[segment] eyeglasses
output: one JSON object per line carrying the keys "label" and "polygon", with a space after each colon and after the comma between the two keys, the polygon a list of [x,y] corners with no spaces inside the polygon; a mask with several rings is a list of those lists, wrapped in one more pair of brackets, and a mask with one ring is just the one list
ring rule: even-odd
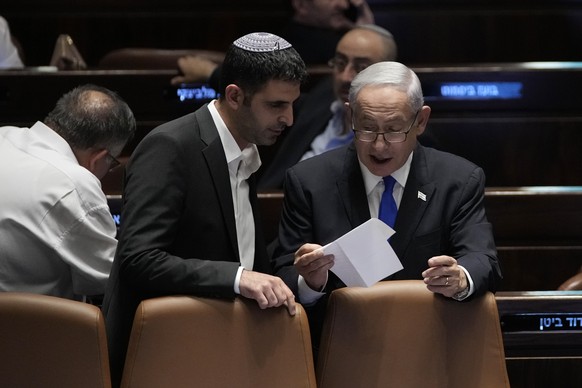
{"label": "eyeglasses", "polygon": [[379,135],[383,135],[384,141],[388,143],[401,143],[406,141],[408,133],[411,131],[413,126],[416,121],[419,111],[418,110],[415,115],[413,120],[406,131],[392,131],[382,132],[361,130],[353,129],[356,139],[363,142],[367,143],[371,143],[376,142]]}
{"label": "eyeglasses", "polygon": [[116,168],[120,165],[121,165],[121,162],[110,153],[110,151],[107,151],[107,155],[109,159],[109,171],[110,171]]}
{"label": "eyeglasses", "polygon": [[370,66],[372,63],[366,60],[357,59],[351,62],[346,58],[338,57],[334,57],[328,61],[328,66],[342,73],[350,63],[352,64],[352,67],[356,73],[358,73]]}

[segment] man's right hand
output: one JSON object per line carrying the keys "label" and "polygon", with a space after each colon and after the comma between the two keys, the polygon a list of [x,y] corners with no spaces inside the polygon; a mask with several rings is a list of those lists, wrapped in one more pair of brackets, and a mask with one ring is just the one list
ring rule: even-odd
{"label": "man's right hand", "polygon": [[324,255],[319,244],[303,244],[296,252],[295,255],[294,265],[298,272],[305,280],[309,287],[316,291],[320,291],[327,281],[328,270],[332,268],[334,264],[334,255]]}
{"label": "man's right hand", "polygon": [[211,60],[201,56],[193,56],[189,55],[178,59],[177,64],[181,72],[181,75],[176,76],[171,79],[171,85],[178,85],[182,83],[195,82],[206,82],[218,65]]}
{"label": "man's right hand", "polygon": [[295,315],[296,311],[296,304],[294,295],[281,278],[258,272],[251,271],[244,269],[241,275],[239,287],[241,295],[247,298],[256,300],[261,309],[285,305],[288,310],[290,315]]}

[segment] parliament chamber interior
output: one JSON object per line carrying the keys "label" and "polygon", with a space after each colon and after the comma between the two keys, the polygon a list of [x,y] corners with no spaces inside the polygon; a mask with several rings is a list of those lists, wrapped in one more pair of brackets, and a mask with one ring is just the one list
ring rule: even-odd
{"label": "parliament chamber interior", "polygon": [[[512,387],[551,387],[582,386],[582,282],[574,278],[582,269],[582,100],[578,88],[582,89],[582,1],[483,0],[367,0],[378,24],[392,32],[399,46],[398,61],[412,68],[419,75],[427,103],[432,109],[428,127],[419,142],[464,157],[483,168],[487,178],[485,208],[493,229],[504,279],[495,297],[500,321],[508,376]],[[0,126],[11,125],[27,127],[46,116],[58,98],[77,84],[92,83],[117,91],[133,109],[137,122],[137,136],[126,146],[120,159],[126,161],[139,141],[155,126],[193,111],[216,96],[205,83],[171,86],[170,79],[179,73],[174,58],[190,50],[223,53],[232,40],[253,30],[277,33],[288,17],[288,0],[177,0],[132,2],[125,0],[73,1],[3,0],[0,13],[10,24],[11,31],[21,47],[25,69],[0,71]],[[88,66],[81,70],[47,70],[59,34],[69,34]],[[267,240],[275,238],[283,197],[280,191],[258,193]],[[111,65],[104,62],[105,55],[126,48],[161,51],[165,57],[150,66],[142,59]],[[122,171],[118,170],[102,179],[116,223],[121,221]],[[324,64],[309,66],[310,78],[305,90],[331,72]],[[264,166],[272,159],[274,150],[260,148]]]}

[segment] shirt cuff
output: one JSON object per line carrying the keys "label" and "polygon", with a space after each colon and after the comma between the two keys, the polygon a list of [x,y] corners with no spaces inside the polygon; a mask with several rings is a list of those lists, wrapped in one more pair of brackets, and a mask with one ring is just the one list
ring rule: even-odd
{"label": "shirt cuff", "polygon": [[237,271],[234,284],[234,291],[235,293],[240,295],[240,281],[244,267],[242,266],[240,266]]}
{"label": "shirt cuff", "polygon": [[[326,292],[319,292],[312,289],[308,286],[304,278],[299,274],[298,283],[298,287],[299,299],[303,305],[309,305],[313,304],[323,296]],[[327,279],[322,289],[322,291],[327,283]]]}
{"label": "shirt cuff", "polygon": [[464,272],[466,276],[469,289],[469,291],[467,295],[466,294],[463,298],[457,299],[460,301],[464,300],[471,296],[474,292],[475,289],[473,280],[469,273],[464,267],[459,265],[459,266]]}

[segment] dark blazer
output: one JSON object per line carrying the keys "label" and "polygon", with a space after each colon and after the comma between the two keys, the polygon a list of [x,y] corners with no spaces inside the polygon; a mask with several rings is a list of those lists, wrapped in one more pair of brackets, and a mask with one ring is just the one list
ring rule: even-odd
{"label": "dark blazer", "polygon": [[[481,295],[488,290],[495,291],[501,278],[491,226],[486,218],[483,201],[484,197],[485,177],[481,168],[457,156],[418,145],[415,150],[409,175],[395,222],[395,232],[390,241],[404,268],[389,279],[422,279],[422,272],[428,268],[427,261],[430,257],[438,255],[449,255],[457,259],[459,264],[466,268],[475,283],[475,295]],[[369,219],[370,215],[364,184],[354,144],[346,146],[303,161],[288,170],[285,182],[284,202],[278,240],[274,248],[275,271],[279,274],[297,295],[297,273],[293,266],[293,253],[304,243],[311,242],[324,245],[336,239]],[[326,292],[345,285],[330,273]],[[421,199],[419,193],[426,195],[426,200]],[[323,307],[319,306],[319,314],[323,314]],[[313,339],[317,341],[317,327]]]}
{"label": "dark blazer", "polygon": [[309,149],[314,139],[325,130],[332,115],[330,107],[335,98],[332,86],[332,77],[330,76],[319,82],[315,87],[302,97],[296,107],[296,120],[284,135],[277,146],[277,151],[271,161],[265,161],[264,170],[260,172],[258,186],[260,190],[269,190],[282,189],[286,170],[297,163]]}
{"label": "dark blazer", "polygon": [[[237,243],[236,228],[227,163],[221,141],[206,105],[195,112],[160,126],[148,134],[134,151],[126,171],[119,243],[104,301],[103,308],[106,320],[111,358],[113,381],[119,382],[134,314],[138,305],[143,299],[172,294],[190,294],[206,296],[233,298],[235,277],[240,263]],[[268,258],[260,223],[256,222],[256,235],[254,271],[272,273]],[[256,189],[253,178],[250,178],[250,195],[255,221],[260,221],[256,204]]]}

